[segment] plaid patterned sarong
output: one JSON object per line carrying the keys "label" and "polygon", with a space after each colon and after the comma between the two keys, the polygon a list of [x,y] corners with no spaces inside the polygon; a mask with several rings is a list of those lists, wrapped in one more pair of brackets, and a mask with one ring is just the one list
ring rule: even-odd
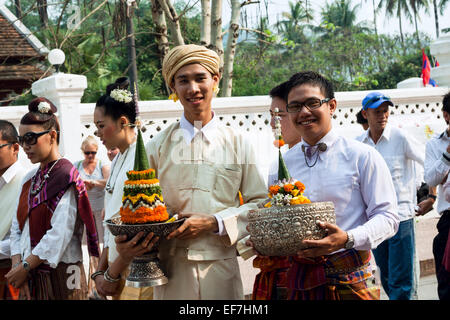
{"label": "plaid patterned sarong", "polygon": [[288,257],[277,257],[257,256],[253,261],[253,267],[261,269],[260,273],[256,275],[253,289],[252,298],[254,300],[278,300],[286,298],[282,295],[282,291],[286,291],[287,285],[287,270],[291,264]]}
{"label": "plaid patterned sarong", "polygon": [[328,256],[324,256],[313,259],[298,259],[293,256],[293,264],[288,273],[288,286],[289,290],[288,297],[289,300],[379,300],[380,296],[380,291],[378,286],[374,286],[370,280],[372,275],[369,263],[371,256],[370,251],[358,251],[354,249],[350,249]]}

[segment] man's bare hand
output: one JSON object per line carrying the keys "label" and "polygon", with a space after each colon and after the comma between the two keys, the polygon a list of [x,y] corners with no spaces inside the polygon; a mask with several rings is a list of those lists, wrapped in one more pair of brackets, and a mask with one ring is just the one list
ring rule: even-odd
{"label": "man's bare hand", "polygon": [[311,258],[329,254],[335,251],[345,247],[345,243],[347,242],[347,233],[336,225],[325,222],[318,222],[319,228],[326,229],[328,234],[325,238],[318,240],[303,240],[303,244],[307,245],[309,248],[298,251],[296,255],[300,258]]}
{"label": "man's bare hand", "polygon": [[213,215],[198,213],[179,213],[179,218],[187,218],[181,226],[167,236],[167,240],[168,239],[176,238],[182,240],[196,238],[201,234],[205,232],[218,232],[218,223],[216,219]]}
{"label": "man's bare hand", "polygon": [[419,209],[416,212],[416,216],[420,216],[424,215],[433,209],[434,199],[430,198],[428,198],[424,200],[417,205]]}

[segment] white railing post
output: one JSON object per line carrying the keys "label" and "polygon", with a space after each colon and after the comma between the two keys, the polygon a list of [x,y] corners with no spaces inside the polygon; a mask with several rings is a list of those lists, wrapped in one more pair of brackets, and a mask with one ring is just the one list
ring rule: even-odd
{"label": "white railing post", "polygon": [[81,138],[81,126],[79,110],[81,99],[87,86],[87,78],[82,75],[57,73],[49,77],[34,82],[32,86],[32,91],[33,95],[46,98],[53,102],[59,108],[57,113],[61,128],[59,150],[62,156],[71,161],[79,160],[80,156]]}

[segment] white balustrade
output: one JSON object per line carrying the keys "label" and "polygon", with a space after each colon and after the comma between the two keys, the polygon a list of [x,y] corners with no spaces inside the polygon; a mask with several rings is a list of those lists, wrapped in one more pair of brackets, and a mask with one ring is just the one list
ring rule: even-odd
{"label": "white balustrade", "polygon": [[431,69],[431,76],[436,82],[438,86],[446,86],[450,87],[450,33],[444,33],[430,45],[430,50],[431,54],[435,56],[439,64],[439,66]]}

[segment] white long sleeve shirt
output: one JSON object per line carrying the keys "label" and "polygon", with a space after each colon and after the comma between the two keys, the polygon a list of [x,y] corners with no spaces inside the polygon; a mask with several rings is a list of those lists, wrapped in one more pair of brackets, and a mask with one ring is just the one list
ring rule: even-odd
{"label": "white long sleeve shirt", "polygon": [[[384,160],[376,150],[358,141],[340,136],[333,129],[318,142],[325,142],[328,149],[324,152],[319,152],[316,164],[309,168],[305,162],[305,156],[302,150],[301,145],[293,148],[283,156],[285,162],[291,176],[304,184],[306,188],[304,195],[313,202],[330,201],[334,203],[336,216],[336,224],[342,229],[351,233],[354,237],[354,248],[358,250],[369,250],[377,247],[380,243],[394,235],[397,231],[399,223],[396,194],[389,170]],[[269,181],[274,181],[277,177],[275,172],[269,177]],[[309,162],[311,166],[316,158],[317,154]],[[308,146],[305,141],[298,143]]]}
{"label": "white long sleeve shirt", "polygon": [[[74,187],[70,187],[64,194],[53,213],[51,220],[51,227],[42,238],[38,244],[31,251],[31,246],[29,230],[29,222],[27,218],[22,231],[20,231],[17,216],[18,215],[14,215],[11,229],[10,241],[11,239],[11,256],[20,254],[24,260],[31,254],[36,255],[52,268],[56,268],[59,262],[72,263],[82,261],[82,255],[81,242],[83,231],[83,224],[78,217],[76,200]],[[30,179],[37,169],[34,169],[24,177],[23,184]],[[16,201],[18,205],[19,194]]]}
{"label": "white long sleeve shirt", "polygon": [[445,131],[444,133],[431,138],[426,144],[424,174],[425,182],[430,186],[437,186],[437,210],[440,215],[446,210],[450,209],[450,203],[445,198],[443,186],[444,179],[449,172],[450,166],[450,162],[444,156],[444,155],[450,160],[450,154],[445,151],[450,143],[450,138]]}
{"label": "white long sleeve shirt", "polygon": [[0,177],[0,201],[3,201],[0,205],[0,260],[6,259],[10,258],[10,229],[12,221],[12,217],[14,216],[14,205],[11,201],[11,197],[16,196],[17,191],[21,185],[21,181],[24,175],[22,171],[23,169],[17,160]]}
{"label": "white long sleeve shirt", "polygon": [[417,203],[416,173],[414,161],[424,167],[424,152],[418,148],[420,144],[402,130],[388,125],[384,130],[376,145],[369,134],[369,130],[365,131],[362,135],[355,139],[375,148],[382,156],[386,162],[390,171],[395,189],[398,203],[398,210],[400,221],[404,221],[412,218],[416,215],[414,208]]}

